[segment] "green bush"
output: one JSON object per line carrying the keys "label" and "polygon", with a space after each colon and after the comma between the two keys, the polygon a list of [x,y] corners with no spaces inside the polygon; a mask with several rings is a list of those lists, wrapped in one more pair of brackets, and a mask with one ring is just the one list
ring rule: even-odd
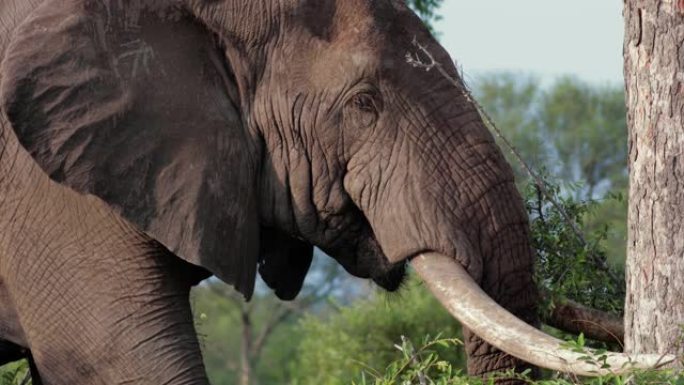
{"label": "green bush", "polygon": [[[598,385],[631,385],[684,384],[684,375],[679,371],[667,370],[636,371],[623,375],[616,375],[612,374],[601,377],[591,378],[580,378],[568,375],[556,375],[551,378],[539,380],[534,380],[529,377],[528,373],[518,374],[511,371],[497,374],[485,379],[467,376],[460,367],[454,367],[449,359],[443,356],[441,352],[446,348],[454,349],[462,344],[460,340],[437,337],[433,339],[426,338],[416,349],[410,339],[402,338],[400,344],[395,345],[394,358],[389,364],[383,367],[367,368],[362,374],[360,380],[351,383],[355,385],[408,385],[419,384],[442,385],[493,385],[495,379],[508,378],[519,379],[531,385],[573,385],[577,384]],[[584,343],[581,335],[578,341],[568,341],[568,348],[583,351]],[[598,369],[602,366],[600,357],[594,357]]]}
{"label": "green bush", "polygon": [[605,214],[605,207],[623,203],[623,198],[618,195],[610,195],[601,200],[576,198],[570,193],[562,191],[572,190],[573,186],[567,186],[563,190],[558,183],[551,181],[542,173],[538,182],[530,182],[523,191],[530,220],[532,246],[537,252],[537,280],[541,290],[556,298],[568,298],[591,307],[621,314],[624,307],[625,285],[624,274],[609,263],[605,245],[609,235],[610,228],[606,224],[600,225],[598,221],[594,220],[591,227],[587,226],[595,213]]}
{"label": "green bush", "polygon": [[[212,385],[232,385],[238,383],[240,371],[240,357],[242,329],[240,307],[234,300],[211,289],[212,285],[227,288],[223,284],[212,282],[193,289],[193,307],[196,317],[196,327],[200,338],[206,369]],[[299,328],[294,326],[297,315],[293,315],[290,319],[286,319],[273,330],[258,359],[251,356],[252,381],[256,384],[280,384],[289,382],[287,366],[296,350]],[[265,322],[269,320],[272,312],[277,311],[277,299],[271,295],[255,293],[250,313],[252,332],[257,335],[263,331]],[[257,336],[253,335],[251,340],[252,344]]]}
{"label": "green bush", "polygon": [[[371,367],[384,367],[394,360],[395,354],[393,344],[403,336],[413,340],[420,340],[425,336],[438,334],[457,339],[460,335],[460,327],[429,292],[415,278],[411,278],[398,294],[382,294],[376,291],[370,299],[359,301],[352,306],[342,308],[324,318],[313,316],[305,317],[300,323],[302,337],[290,371],[296,379],[292,384],[301,385],[347,385],[354,381],[360,381],[363,372]],[[465,365],[465,358],[461,349],[443,349],[440,354],[454,366],[461,367]]]}
{"label": "green bush", "polygon": [[29,378],[25,383],[24,380],[28,373],[28,364],[26,360],[23,360],[15,362],[0,367],[0,385],[30,385],[31,383]]}

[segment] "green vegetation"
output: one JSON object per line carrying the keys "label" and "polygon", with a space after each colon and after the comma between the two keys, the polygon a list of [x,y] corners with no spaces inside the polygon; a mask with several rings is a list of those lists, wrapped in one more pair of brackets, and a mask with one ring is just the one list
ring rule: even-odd
{"label": "green vegetation", "polygon": [[[440,353],[444,348],[454,349],[462,345],[461,341],[456,339],[447,339],[439,337],[431,340],[428,336],[418,347],[414,347],[410,339],[402,338],[401,343],[395,346],[395,359],[386,367],[379,369],[368,368],[362,375],[360,381],[353,382],[354,385],[376,385],[419,384],[442,385],[493,385],[495,379],[520,379],[531,385],[572,385],[576,384],[599,385],[631,385],[684,384],[684,376],[677,372],[671,370],[655,371],[635,371],[626,375],[610,375],[594,378],[581,378],[559,374],[543,380],[533,380],[529,378],[528,373],[517,374],[512,372],[505,372],[485,379],[468,377],[461,368],[456,367]],[[567,348],[581,353],[586,352],[583,339],[581,335],[576,341],[568,341]],[[606,367],[600,354],[598,357],[587,355],[585,360],[595,362],[597,369]]]}
{"label": "green vegetation", "polygon": [[[520,156],[537,171],[543,170],[554,178],[559,190],[556,195],[567,197],[577,202],[592,202],[591,208],[582,219],[581,227],[591,232],[606,231],[601,241],[607,252],[607,257],[611,266],[621,272],[624,266],[626,242],[627,201],[621,197],[626,196],[628,184],[627,161],[627,131],[624,92],[621,85],[594,86],[570,77],[562,78],[544,87],[536,77],[506,73],[487,76],[477,80],[474,85],[474,95],[505,136],[517,149]],[[516,172],[521,191],[530,183],[529,176],[520,163],[506,148],[502,146]]]}
{"label": "green vegetation", "polygon": [[[24,360],[12,363],[6,365],[1,368],[0,373],[0,385],[30,385],[30,379],[27,379],[28,366],[28,362]],[[25,378],[28,381],[24,382]]]}
{"label": "green vegetation", "polygon": [[553,298],[568,298],[591,307],[621,314],[624,307],[625,286],[624,275],[608,264],[608,252],[606,246],[610,227],[587,228],[588,219],[592,219],[597,211],[606,211],[605,205],[611,205],[620,198],[611,196],[602,200],[578,200],[562,193],[562,189],[556,184],[549,182],[548,178],[542,178],[544,189],[551,197],[554,203],[542,194],[538,185],[530,182],[524,190],[526,205],[530,215],[532,243],[537,252],[538,261],[536,270],[538,285]]}
{"label": "green vegetation", "polygon": [[[286,369],[297,348],[292,342],[298,340],[299,336],[295,327],[296,319],[284,319],[273,331],[259,353],[255,354],[253,347],[259,335],[264,329],[274,314],[282,311],[282,304],[272,295],[257,294],[250,305],[243,305],[242,300],[227,293],[233,289],[224,284],[214,281],[193,290],[193,305],[197,327],[208,373],[214,385],[237,384],[241,369],[241,349],[245,343],[250,351],[250,368],[255,382],[267,384],[274,383],[286,383],[288,376]],[[243,341],[244,326],[242,320],[243,315],[248,315],[250,322],[249,327],[252,332],[248,337],[249,342]]]}
{"label": "green vegetation", "polygon": [[[383,368],[392,362],[394,355],[394,343],[401,340],[402,336],[414,340],[421,340],[424,336],[439,334],[453,338],[460,337],[460,327],[429,292],[423,287],[417,279],[410,279],[398,294],[376,294],[371,298],[355,302],[353,306],[341,308],[324,316],[310,315],[304,317],[296,329],[301,337],[297,351],[290,368],[293,378],[291,384],[302,385],[346,385],[358,380],[366,367]],[[439,354],[454,365],[464,366],[466,360],[461,349],[442,349]]]}
{"label": "green vegetation", "polygon": [[[608,189],[618,189],[626,187],[628,180],[626,167],[627,153],[627,131],[624,92],[621,85],[595,86],[570,77],[561,78],[546,87],[536,77],[505,73],[481,77],[474,82],[474,92],[477,99],[505,135],[519,150],[522,157],[536,168],[543,165],[553,174],[567,183],[581,183],[581,188],[573,192],[574,198],[601,197]],[[516,160],[511,161],[522,179],[527,177]]]}
{"label": "green vegetation", "polygon": [[[593,86],[568,76],[544,87],[535,77],[510,74],[499,74],[482,78],[476,82],[475,95],[502,133],[515,147],[516,155],[502,143],[502,147],[514,169],[530,215],[533,246],[537,250],[539,261],[537,272],[539,285],[554,297],[565,297],[593,307],[620,313],[624,306],[624,266],[626,242],[627,201],[627,130],[623,88],[619,86]],[[534,177],[530,176],[519,158],[533,168]]]}

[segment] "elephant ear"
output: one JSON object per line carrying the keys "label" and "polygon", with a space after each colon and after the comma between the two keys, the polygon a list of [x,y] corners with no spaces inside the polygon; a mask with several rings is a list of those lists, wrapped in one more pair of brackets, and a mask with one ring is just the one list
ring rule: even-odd
{"label": "elephant ear", "polygon": [[72,0],[47,0],[40,5],[15,33],[1,68],[0,102],[22,144],[51,178],[82,193],[96,195],[180,257],[205,268],[250,297],[253,291],[259,252],[259,231],[255,185],[259,150],[244,129],[233,74],[213,35],[190,16],[171,6],[161,5],[156,9],[119,5],[128,2]]}
{"label": "elephant ear", "polygon": [[314,249],[311,244],[290,237],[275,229],[266,228],[261,231],[262,242],[261,255],[259,266],[259,273],[268,286],[273,289],[278,297],[283,300],[293,300],[301,290],[307,273],[312,262]]}

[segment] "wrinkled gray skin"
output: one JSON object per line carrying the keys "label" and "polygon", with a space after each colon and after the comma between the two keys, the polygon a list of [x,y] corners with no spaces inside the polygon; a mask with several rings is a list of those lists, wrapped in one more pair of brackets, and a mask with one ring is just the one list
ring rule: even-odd
{"label": "wrinkled gray skin", "polygon": [[[207,384],[188,303],[188,289],[211,272],[250,297],[257,269],[281,299],[296,297],[311,261],[313,244],[322,248],[354,275],[370,278],[390,291],[398,288],[406,261],[420,252],[434,250],[455,257],[494,299],[528,322],[537,322],[527,219],[510,170],[471,102],[437,72],[408,66],[405,54],[416,51],[413,39],[426,47],[454,78],[458,76],[446,53],[401,0],[183,0],[171,1],[6,0],[0,3],[0,99],[2,131],[0,141],[0,325],[5,347],[29,347],[44,384]],[[470,373],[478,374],[525,365],[466,332]],[[466,261],[459,249],[477,250],[482,258]]]}

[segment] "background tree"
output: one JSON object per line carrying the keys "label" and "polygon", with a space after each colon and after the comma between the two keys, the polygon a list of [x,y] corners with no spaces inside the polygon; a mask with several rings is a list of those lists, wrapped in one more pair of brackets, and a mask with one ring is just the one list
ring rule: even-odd
{"label": "background tree", "polygon": [[[475,96],[508,140],[513,143],[524,160],[538,170],[553,176],[560,186],[559,197],[572,200],[578,203],[596,200],[582,217],[581,227],[591,233],[605,231],[605,236],[601,241],[612,267],[622,270],[624,266],[626,241],[627,201],[621,198],[627,194],[627,130],[623,88],[618,85],[594,86],[571,77],[564,77],[544,86],[537,77],[521,74],[503,73],[478,77],[473,84]],[[513,167],[521,190],[532,181],[516,159],[504,148]],[[532,215],[538,215],[540,210],[533,210]]]}
{"label": "background tree", "polygon": [[210,280],[193,290],[193,310],[201,339],[205,363],[210,379],[214,385],[287,383],[290,379],[288,368],[296,350],[301,333],[296,321],[307,313],[328,312],[332,298],[346,305],[359,295],[366,286],[360,285],[335,262],[317,250],[310,273],[300,294],[294,301],[286,302],[278,300],[261,281],[250,302],[245,302],[243,296],[228,285],[214,279]]}
{"label": "background tree", "polygon": [[629,128],[630,196],[628,256],[627,260],[626,349],[631,352],[682,352],[682,324],[684,320],[684,219],[684,60],[680,52],[684,39],[684,4],[680,1],[638,0],[626,0],[624,13],[626,25],[624,50]]}
{"label": "background tree", "polygon": [[[610,189],[624,189],[627,185],[627,131],[623,88],[618,85],[594,86],[571,77],[563,77],[544,87],[536,77],[519,74],[504,73],[479,77],[474,83],[475,96],[505,135],[517,148],[526,161],[537,168],[544,168],[569,184],[582,184],[580,189],[566,191],[578,199],[602,198]],[[511,163],[516,169],[518,178],[525,181],[529,178],[516,160],[511,158]]]}

